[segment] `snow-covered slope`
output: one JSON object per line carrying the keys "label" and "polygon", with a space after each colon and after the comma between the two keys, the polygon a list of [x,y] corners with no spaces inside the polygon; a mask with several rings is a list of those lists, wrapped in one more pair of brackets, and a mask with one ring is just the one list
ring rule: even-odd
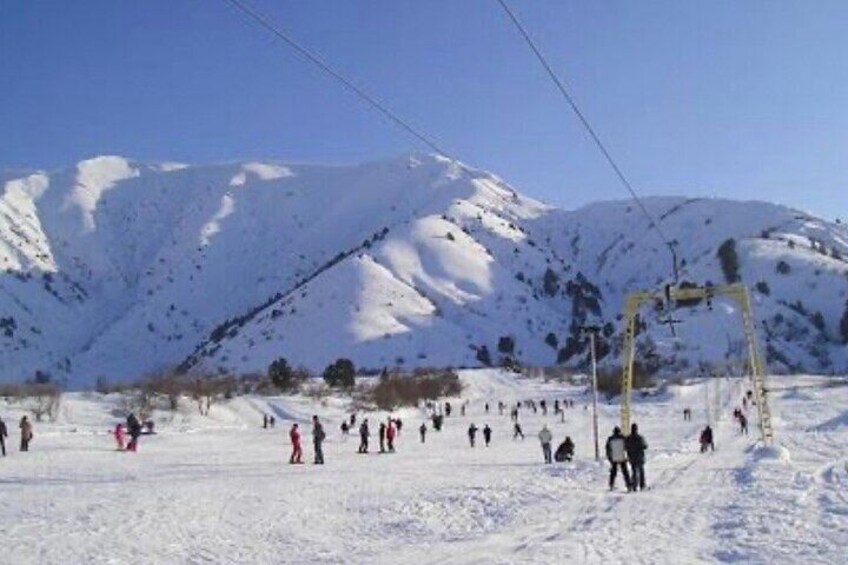
{"label": "snow-covered slope", "polygon": [[[531,364],[584,363],[586,347],[576,340],[575,326],[586,320],[608,325],[613,360],[623,298],[629,290],[654,288],[671,277],[671,259],[640,212],[628,202],[599,203],[574,211],[557,210],[522,196],[494,176],[428,155],[357,166],[338,167],[257,162],[207,166],[145,165],[118,157],[101,157],[81,162],[72,170],[3,176],[4,190],[0,200],[0,356],[4,380],[21,380],[40,371],[73,384],[131,378],[163,365],[182,363],[197,369],[247,371],[264,370],[277,356],[318,370],[339,356],[351,357],[358,366],[477,365],[488,355],[495,364],[508,355]],[[790,209],[766,203],[658,198],[646,202],[676,244],[687,281],[724,283],[717,248],[733,237],[742,281],[760,289],[754,295],[761,336],[773,370],[846,371],[848,362],[839,327],[846,303],[848,229]],[[711,311],[701,308],[677,312],[680,339],[667,340],[668,330],[646,331],[642,347],[685,362],[737,358],[739,331],[730,305],[719,304]],[[513,353],[498,352],[498,341],[511,337]]]}

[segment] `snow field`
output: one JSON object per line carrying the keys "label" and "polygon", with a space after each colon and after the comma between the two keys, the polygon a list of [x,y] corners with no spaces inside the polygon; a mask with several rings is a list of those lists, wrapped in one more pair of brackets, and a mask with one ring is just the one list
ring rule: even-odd
{"label": "snow field", "polygon": [[[441,433],[430,431],[423,446],[416,432],[425,415],[414,408],[397,412],[405,423],[394,455],[357,455],[358,434],[342,439],[338,426],[347,413],[344,399],[331,397],[320,403],[304,397],[242,397],[213,406],[209,417],[200,417],[188,402],[178,414],[156,414],[158,435],[142,437],[139,454],[116,453],[108,431],[115,425],[116,396],[68,394],[56,424],[37,424],[31,453],[16,452],[18,407],[0,404],[0,411],[10,428],[9,456],[0,461],[0,531],[5,535],[1,563],[445,563],[631,562],[638,563],[842,563],[848,535],[848,411],[848,388],[817,377],[772,378],[777,447],[756,448],[755,414],[749,437],[740,436],[729,416],[744,387],[740,381],[725,382],[721,391],[721,419],[714,425],[717,452],[698,454],[697,436],[704,423],[704,383],[668,387],[652,397],[634,397],[633,415],[649,445],[646,473],[650,490],[640,493],[606,492],[607,466],[593,462],[590,401],[583,388],[522,378],[489,370],[461,373],[466,388]],[[303,426],[305,460],[311,461],[308,420],[314,412],[323,418],[328,435],[325,466],[288,466],[288,429],[293,419]],[[544,422],[553,430],[555,447],[568,433],[577,445],[577,460],[571,464],[543,465],[537,434]],[[508,411],[499,417],[496,402],[546,398],[551,406],[547,418],[523,408],[520,417],[527,439],[513,441]],[[493,446],[469,448],[466,431],[471,422],[493,427]],[[618,404],[600,404],[602,443],[618,420]],[[551,413],[554,398],[576,400],[563,422]],[[373,451],[377,450],[376,426],[387,414],[363,414],[371,421]],[[276,414],[276,429],[261,430],[261,412]],[[683,422],[682,409],[692,408],[692,422]],[[468,400],[467,416],[460,416],[460,403]],[[482,406],[488,399],[491,409],[487,417]]]}

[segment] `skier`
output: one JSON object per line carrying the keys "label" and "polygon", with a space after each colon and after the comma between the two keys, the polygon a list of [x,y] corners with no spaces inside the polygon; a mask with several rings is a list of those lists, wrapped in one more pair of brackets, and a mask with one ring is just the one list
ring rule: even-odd
{"label": "skier", "polygon": [[543,415],[547,416],[547,405],[546,400],[542,399],[540,402],[540,405]]}
{"label": "skier", "polygon": [[519,422],[518,423],[517,419],[514,425],[514,429],[513,440],[520,436],[523,441],[524,437],[523,431]]}
{"label": "skier", "polygon": [[138,445],[138,439],[141,434],[141,425],[134,413],[130,413],[127,418],[126,423],[127,431],[131,438],[126,448],[127,451],[136,452]]}
{"label": "skier", "polygon": [[709,447],[713,452],[714,450],[713,433],[711,428],[708,424],[701,433],[700,438],[700,449],[701,453],[705,453]]}
{"label": "skier", "polygon": [[446,417],[450,417],[451,411],[451,406],[450,402],[445,402],[444,412]]}
{"label": "skier", "polygon": [[510,416],[511,420],[517,422],[518,418],[518,408],[517,406],[511,410]]}
{"label": "skier", "polygon": [[349,431],[350,429],[347,420],[345,420],[341,423],[340,428],[341,432],[344,437],[345,435],[345,437],[349,435]]}
{"label": "skier", "polygon": [[388,449],[388,452],[393,453],[395,452],[394,445],[394,441],[396,433],[396,429],[393,420],[389,417],[388,422],[386,429],[386,437]]}
{"label": "skier", "polygon": [[484,410],[485,408],[485,413],[488,414],[489,412],[489,404],[487,401],[485,404]]}
{"label": "skier", "polygon": [[683,413],[684,421],[690,421],[691,419],[691,409],[687,407],[688,408],[684,408]]}
{"label": "skier", "polygon": [[426,424],[422,422],[421,426],[419,428],[420,439],[422,444],[425,443],[425,439],[427,431],[427,429]]}
{"label": "skier", "polygon": [[466,405],[464,402],[461,406],[461,416],[463,416],[463,418],[466,414]]}
{"label": "skier", "polygon": [[398,437],[400,436],[403,424],[402,420],[400,418],[396,418],[394,419],[396,430],[396,434]]}
{"label": "skier", "polygon": [[499,415],[502,416],[503,414],[504,408],[504,404],[502,401],[498,401],[498,405]]}
{"label": "skier", "polygon": [[560,407],[559,400],[557,399],[555,399],[554,404],[554,414],[557,415],[559,414],[561,410]]}
{"label": "skier", "polygon": [[29,451],[29,444],[33,437],[33,432],[32,425],[27,416],[25,415],[21,418],[19,426],[21,430],[21,436],[20,451],[24,452]]}
{"label": "skier", "polygon": [[565,440],[558,447],[554,455],[555,461],[560,462],[569,462],[572,460],[574,453],[574,444],[570,437],[566,436]]}
{"label": "skier", "polygon": [[[552,463],[552,455],[551,448],[552,434],[546,425],[543,425],[543,427],[539,433],[538,436],[541,443],[545,463],[548,464]],[[544,404],[543,407],[544,410]]]}
{"label": "skier", "polygon": [[487,448],[489,445],[491,440],[491,436],[492,432],[491,428],[486,424],[483,429],[482,431],[484,439],[485,445]]}
{"label": "skier", "polygon": [[638,488],[641,490],[645,490],[645,478],[644,474],[645,452],[648,446],[643,436],[638,433],[638,427],[636,423],[631,424],[631,432],[625,441],[625,446],[630,464],[632,473],[632,480],[631,484],[633,492]]}
{"label": "skier", "polygon": [[379,453],[385,453],[386,426],[384,422],[381,422],[378,429],[379,443]]}
{"label": "skier", "polygon": [[740,412],[738,420],[739,420],[740,428],[740,433],[746,435],[748,434],[748,425],[747,418],[744,414]]}
{"label": "skier", "polygon": [[607,440],[605,448],[607,458],[611,465],[609,481],[609,489],[613,491],[618,470],[620,467],[627,491],[631,491],[631,485],[630,478],[627,467],[627,456],[625,446],[625,438],[622,434],[620,429],[617,425],[613,431],[613,433]]}
{"label": "skier", "polygon": [[1,451],[4,458],[6,455],[6,451],[5,440],[8,435],[6,424],[0,416],[0,453]]}
{"label": "skier", "polygon": [[263,429],[267,429],[268,427],[269,422],[268,415],[263,413]]}
{"label": "skier", "polygon": [[471,448],[475,447],[475,443],[476,433],[478,429],[475,425],[474,423],[471,423],[468,430],[468,434]]}
{"label": "skier", "polygon": [[441,414],[433,414],[432,419],[433,427],[435,431],[441,431],[444,416]]}
{"label": "skier", "polygon": [[301,437],[298,423],[293,423],[289,433],[292,449],[289,464],[302,464],[302,456]]}
{"label": "skier", "polygon": [[312,433],[314,450],[314,464],[324,464],[323,449],[322,445],[326,437],[323,427],[319,420],[317,415],[313,415],[312,419],[313,425]]}
{"label": "skier", "polygon": [[114,430],[114,434],[117,445],[117,451],[124,451],[125,447],[125,435],[124,428],[122,423],[118,423]]}
{"label": "skier", "polygon": [[[269,426],[272,428],[276,427],[275,426],[275,418],[272,414],[270,417],[269,415]],[[208,407],[207,410],[207,414],[205,415],[208,415]]]}
{"label": "skier", "polygon": [[350,422],[349,427],[352,428],[356,425],[356,413],[351,413],[350,416]]}
{"label": "skier", "polygon": [[360,425],[359,429],[360,439],[360,444],[358,449],[358,453],[368,453],[368,442],[370,435],[367,418],[365,418]]}

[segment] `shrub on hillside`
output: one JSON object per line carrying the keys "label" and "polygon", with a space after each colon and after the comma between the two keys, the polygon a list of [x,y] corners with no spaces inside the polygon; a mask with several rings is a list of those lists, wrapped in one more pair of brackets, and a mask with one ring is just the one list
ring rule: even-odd
{"label": "shrub on hillside", "polygon": [[511,355],[514,351],[515,345],[515,341],[513,337],[509,336],[502,336],[498,342],[498,350],[500,353],[507,354]]}
{"label": "shrub on hillside", "polygon": [[736,241],[732,238],[724,241],[718,249],[717,254],[725,279],[728,284],[732,284],[740,281],[739,268],[739,259],[736,250]]}
{"label": "shrub on hillside", "polygon": [[416,374],[412,376],[393,375],[389,374],[381,377],[376,385],[365,395],[378,409],[390,411],[402,406],[418,406],[421,401],[435,400],[441,397],[457,396],[461,393],[462,385],[457,374],[449,370],[428,374]]}
{"label": "shrub on hillside", "polygon": [[786,261],[780,260],[776,265],[776,271],[778,274],[785,275],[789,274],[791,271],[791,267]]}
{"label": "shrub on hillside", "polygon": [[268,369],[267,375],[272,384],[280,390],[286,392],[295,390],[310,376],[307,370],[303,369],[293,369],[285,358],[281,357],[272,362]]}
{"label": "shrub on hillside", "polygon": [[354,364],[350,359],[340,358],[325,369],[322,375],[323,379],[330,388],[337,388],[350,389],[354,386],[356,373]]}

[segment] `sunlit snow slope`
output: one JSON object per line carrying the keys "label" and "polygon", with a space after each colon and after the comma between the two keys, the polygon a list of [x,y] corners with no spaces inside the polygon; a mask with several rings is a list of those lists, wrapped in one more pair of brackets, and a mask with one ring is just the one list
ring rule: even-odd
{"label": "sunlit snow slope", "polygon": [[[561,211],[522,196],[496,177],[430,155],[342,167],[249,162],[207,166],[145,165],[118,157],[98,157],[56,173],[4,174],[0,208],[0,356],[3,380],[23,380],[39,371],[73,385],[132,378],[161,366],[179,364],[197,370],[263,371],[276,356],[317,369],[344,355],[365,367],[500,363],[507,355],[534,364],[585,363],[586,345],[577,339],[576,327],[585,321],[607,324],[606,361],[616,358],[620,313],[626,291],[657,287],[672,276],[668,251],[636,208],[627,202],[598,203],[575,211]],[[646,202],[676,243],[685,280],[725,282],[716,250],[733,237],[742,281],[753,287],[761,338],[772,370],[847,371],[848,362],[840,330],[848,285],[848,231],[842,226],[773,204],[659,197]],[[666,331],[646,332],[641,347],[679,364],[739,358],[739,331],[732,305],[717,303],[712,311],[701,308],[678,311],[680,339],[668,340]],[[515,347],[498,351],[499,339],[510,336]],[[647,311],[644,320],[650,325],[658,321]]]}

